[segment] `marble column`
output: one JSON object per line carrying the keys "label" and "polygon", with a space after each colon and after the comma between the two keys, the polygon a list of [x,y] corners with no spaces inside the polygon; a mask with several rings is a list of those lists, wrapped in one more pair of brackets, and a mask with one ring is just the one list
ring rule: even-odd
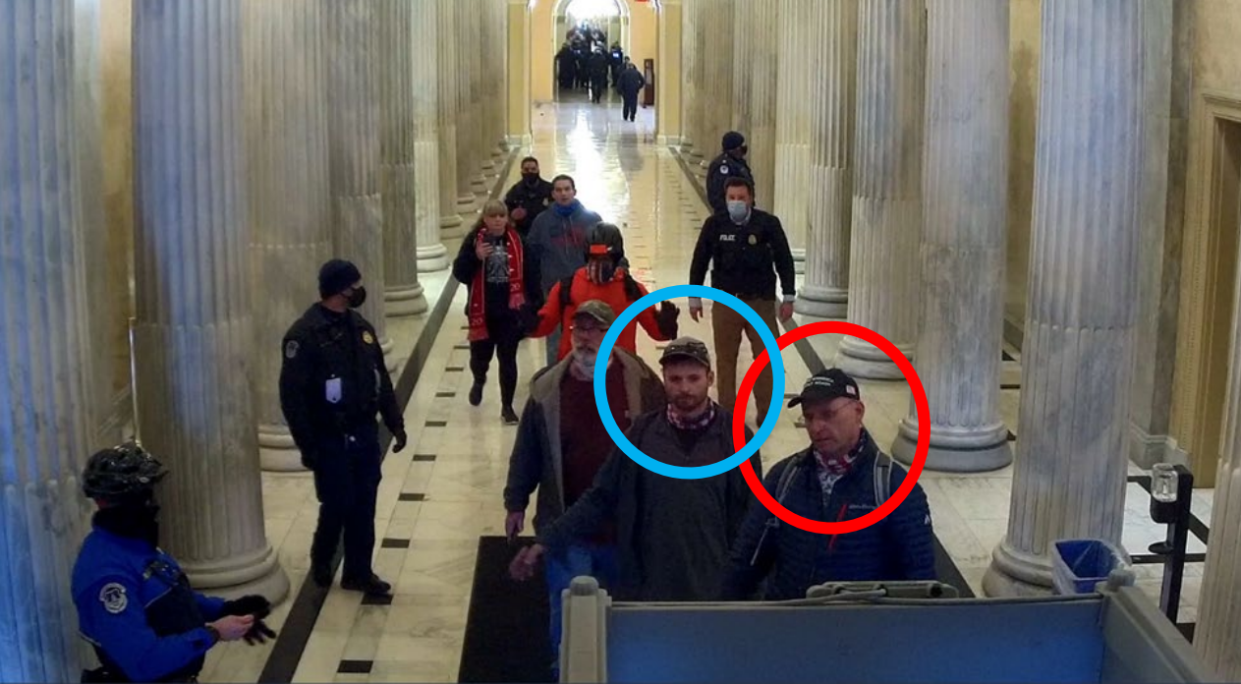
{"label": "marble column", "polygon": [[138,359],[136,388],[139,434],[144,446],[166,463],[171,473],[161,486],[163,546],[181,563],[196,590],[213,595],[263,594],[274,602],[285,598],[290,583],[265,535],[260,465],[251,389],[251,357],[255,338],[250,303],[247,206],[249,185],[243,148],[242,0],[214,0],[210,3],[169,3],[164,0],[136,0],[133,17],[136,150],[135,354]]}
{"label": "marble column", "polygon": [[1221,681],[1241,681],[1241,651],[1236,643],[1241,630],[1241,367],[1239,349],[1236,342],[1241,324],[1241,316],[1234,310],[1231,358],[1222,454],[1216,475],[1210,530],[1203,581],[1198,601],[1199,609],[1194,645],[1205,664]]}
{"label": "marble column", "polygon": [[850,264],[853,182],[853,147],[857,74],[858,0],[811,0],[809,21],[811,37],[808,60],[818,68],[808,91],[810,163],[805,278],[794,308],[799,314],[822,318],[843,318],[847,312]]}
{"label": "marble column", "polygon": [[780,2],[762,4],[743,1],[736,4],[739,19],[744,15],[745,21],[736,22],[735,29],[740,52],[735,62],[735,83],[739,86],[733,93],[734,107],[745,115],[733,126],[746,136],[749,149],[748,161],[755,180],[756,205],[769,211],[773,210],[775,198],[777,101]]}
{"label": "marble column", "polygon": [[[992,0],[927,0],[926,145],[923,176],[920,305],[924,313],[916,353],[918,371],[929,401],[931,444],[925,467],[936,470],[975,472],[1001,468],[1013,460],[999,406],[1008,178],[1009,4]],[[900,424],[892,455],[905,464],[913,463],[919,426],[913,405]]]}
{"label": "marble column", "polygon": [[439,11],[437,0],[412,0],[414,17],[411,38],[412,58],[412,88],[415,95],[413,129],[416,239],[417,251],[417,268],[420,273],[429,273],[448,269],[448,250],[441,240],[442,224],[440,162],[440,107],[439,84],[440,52],[437,48],[436,34]]}
{"label": "marble column", "polygon": [[706,60],[707,93],[703,101],[703,107],[709,122],[705,135],[707,139],[701,142],[700,147],[704,152],[700,172],[705,178],[707,171],[706,166],[722,152],[721,143],[723,135],[732,128],[732,110],[734,82],[733,74],[734,38],[734,5],[737,0],[710,0]]}
{"label": "marble column", "polygon": [[380,168],[383,226],[384,296],[387,315],[397,317],[416,315],[427,311],[428,305],[422,286],[418,279],[415,150],[415,111],[413,27],[415,0],[372,0],[379,34],[376,58],[378,103],[379,107]]}
{"label": "marble column", "polygon": [[384,215],[379,173],[380,155],[380,111],[379,102],[376,5],[372,0],[332,0],[328,34],[330,65],[328,80],[329,104],[329,158],[336,230],[334,248],[337,257],[351,261],[357,266],[370,293],[360,312],[374,327],[391,371],[395,371],[394,345],[386,330]]}
{"label": "marble column", "polygon": [[[445,246],[453,244],[463,236],[467,227],[460,215],[473,206],[473,197],[462,198],[459,194],[458,133],[459,94],[460,88],[459,62],[456,51],[456,16],[454,0],[430,0],[436,3],[436,36],[435,49],[438,62],[437,84],[438,104],[438,146],[440,197],[440,234]],[[461,199],[465,200],[465,206],[458,205]]]}
{"label": "marble column", "polygon": [[755,55],[754,48],[756,41],[755,31],[752,22],[763,9],[755,7],[755,3],[740,0],[731,3],[733,32],[732,39],[734,50],[732,54],[732,83],[730,108],[731,116],[728,128],[739,131],[745,134],[750,145],[750,159],[752,163],[755,153],[751,132],[754,101],[751,95],[751,87],[755,74],[753,59]]}
{"label": "marble column", "polygon": [[487,185],[483,170],[483,161],[485,154],[484,106],[481,85],[481,26],[483,22],[481,15],[482,4],[478,0],[457,0],[457,41],[456,46],[459,56],[460,71],[463,82],[461,119],[465,122],[466,135],[457,137],[463,184],[460,189],[463,195],[471,195],[471,211],[482,204],[479,196],[485,194]]}
{"label": "marble column", "polygon": [[494,92],[493,88],[495,72],[499,65],[496,58],[503,54],[496,43],[494,8],[497,3],[486,0],[468,0],[475,5],[474,15],[478,49],[472,54],[472,59],[479,60],[478,77],[478,96],[480,117],[479,158],[484,177],[489,178],[496,174],[496,144],[494,133],[496,114],[502,111],[498,106],[498,101],[493,98]]}
{"label": "marble column", "polygon": [[289,326],[318,298],[317,275],[320,266],[332,256],[333,217],[329,173],[326,73],[327,65],[323,34],[329,0],[268,0],[244,3],[243,42],[247,65],[245,73],[246,148],[250,195],[249,209],[252,289],[260,294],[252,299],[255,314],[254,336],[258,368],[253,383],[261,465],[265,471],[303,471],[300,455],[285,422],[279,399],[279,376],[283,361],[282,339]]}
{"label": "marble column", "polygon": [[821,38],[811,32],[812,0],[780,0],[779,12],[778,55],[778,90],[776,98],[777,123],[775,149],[774,194],[774,212],[780,218],[790,243],[798,273],[804,272],[806,252],[805,243],[809,211],[808,207],[810,162],[809,158],[810,114],[811,74],[818,68],[807,58],[811,54],[812,42]]}
{"label": "marble column", "polygon": [[682,129],[679,144],[679,150],[692,164],[700,161],[701,153],[695,145],[700,138],[697,118],[701,110],[699,99],[701,62],[698,41],[701,35],[699,16],[702,0],[683,0],[682,76]]}
{"label": "marble column", "polygon": [[441,6],[450,18],[446,26],[442,21],[439,39],[442,49],[453,54],[451,71],[445,70],[441,77],[453,81],[454,105],[452,115],[456,122],[454,142],[454,168],[456,172],[455,205],[457,213],[468,219],[467,226],[473,221],[471,214],[478,208],[471,186],[473,156],[471,144],[477,135],[475,124],[477,112],[470,104],[471,90],[469,56],[464,45],[471,17],[468,10],[460,0],[446,0]]}
{"label": "marble column", "polygon": [[[925,0],[859,0],[856,157],[850,266],[849,320],[881,334],[912,360],[920,319],[918,306],[925,55]],[[860,338],[845,337],[835,361],[838,366],[857,377],[872,379],[903,379],[895,363],[884,352]]]}
{"label": "marble column", "polygon": [[1143,93],[1142,4],[1125,0],[1043,0],[1041,84],[1036,152],[1035,195],[1017,448],[1007,535],[995,552],[983,585],[988,596],[1048,593],[1052,588],[1051,544],[1061,538],[1095,538],[1120,543],[1123,523],[1127,462],[1124,440],[1127,425],[1136,307]]}
{"label": "marble column", "polygon": [[86,237],[79,213],[78,144],[90,144],[79,137],[74,114],[79,103],[72,58],[76,41],[91,39],[75,31],[74,0],[18,0],[8,3],[4,27],[0,31],[0,97],[5,103],[5,125],[0,128],[0,204],[5,210],[4,240],[0,247],[0,280],[8,294],[0,300],[0,363],[5,369],[7,397],[0,413],[0,562],[7,569],[0,578],[0,613],[8,617],[0,625],[0,681],[77,681],[82,666],[91,662],[77,632],[77,617],[70,591],[72,569],[92,507],[80,490],[79,474],[94,445],[91,441],[92,357],[94,342],[90,334],[89,294],[86,287]]}

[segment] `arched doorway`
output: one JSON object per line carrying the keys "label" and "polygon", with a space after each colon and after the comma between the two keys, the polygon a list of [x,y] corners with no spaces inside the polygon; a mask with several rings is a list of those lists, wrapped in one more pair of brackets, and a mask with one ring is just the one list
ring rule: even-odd
{"label": "arched doorway", "polygon": [[551,17],[552,21],[553,89],[555,101],[587,99],[589,77],[588,72],[596,53],[601,53],[610,65],[613,47],[619,47],[626,56],[630,54],[630,27],[628,3],[623,0],[555,0]]}

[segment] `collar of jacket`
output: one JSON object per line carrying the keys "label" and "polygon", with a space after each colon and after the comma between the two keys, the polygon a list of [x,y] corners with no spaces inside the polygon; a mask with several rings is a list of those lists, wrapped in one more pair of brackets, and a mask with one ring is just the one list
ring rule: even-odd
{"label": "collar of jacket", "polygon": [[[873,438],[867,429],[863,426],[860,440],[855,450],[857,454],[844,478],[860,470],[859,465],[868,463],[876,458],[878,449]],[[793,456],[792,466],[797,467],[805,466],[808,472],[816,473],[821,466],[816,455],[814,447],[811,445]]]}
{"label": "collar of jacket", "polygon": [[332,315],[335,312],[331,312],[323,306],[321,302],[317,302],[313,304],[308,312],[313,320],[314,328],[319,329],[329,327],[342,323],[347,324],[352,324],[356,327],[358,322],[354,317],[359,315],[355,310],[347,310],[337,318]]}

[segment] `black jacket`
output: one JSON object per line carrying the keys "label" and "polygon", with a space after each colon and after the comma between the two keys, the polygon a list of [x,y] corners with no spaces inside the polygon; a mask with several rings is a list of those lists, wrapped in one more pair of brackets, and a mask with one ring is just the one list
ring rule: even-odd
{"label": "black jacket", "polygon": [[775,300],[777,273],[785,296],[791,299],[796,293],[794,262],[786,236],[778,217],[753,208],[748,224],[737,226],[726,213],[713,215],[707,219],[700,233],[691,263],[689,284],[703,285],[709,265],[712,269],[712,287],[738,297],[745,296],[768,300]]}
{"label": "black jacket", "polygon": [[715,213],[727,215],[726,192],[725,184],[730,177],[737,177],[748,179],[753,186],[754,180],[747,162],[743,159],[738,159],[727,153],[723,153],[711,162],[709,169],[707,181],[707,188],[708,202]]}
{"label": "black jacket", "polygon": [[514,220],[514,224],[523,238],[527,236],[535,218],[552,204],[553,184],[541,178],[532,186],[527,184],[524,179],[513,185],[505,196],[504,201],[510,212],[518,208],[526,209],[526,216],[520,221]]}
{"label": "black jacket", "polygon": [[644,77],[640,72],[635,69],[627,69],[620,74],[618,81],[618,86],[621,93],[628,97],[636,97],[645,86],[646,82]]}
{"label": "black jacket", "polygon": [[[537,325],[537,313],[545,299],[541,288],[539,264],[525,239],[521,237],[525,255],[523,269],[526,303],[520,310],[515,311],[509,307],[509,289],[507,284],[484,284],[484,291],[486,299],[484,309],[488,323],[489,333],[497,339],[510,339],[522,337]],[[466,287],[467,294],[465,310],[468,317],[474,277],[482,265],[475,252],[475,246],[478,234],[485,227],[479,227],[470,231],[463,240],[459,252],[452,265],[452,273],[455,279]]]}
{"label": "black jacket", "polygon": [[[600,523],[609,519],[616,525],[619,584],[615,589],[615,598],[627,601],[712,601],[721,593],[720,578],[728,563],[729,551],[751,506],[757,504],[738,467],[713,477],[690,480],[671,478],[650,472],[616,447],[587,492],[560,517],[538,531],[538,539],[552,554],[596,531]],[[640,415],[625,435],[641,450],[657,460],[679,466],[699,466],[717,462],[734,454],[731,437],[732,415],[721,409],[687,455],[663,410]],[[762,477],[760,454],[756,452],[750,460],[757,474]]]}
{"label": "black jacket", "polygon": [[283,340],[280,397],[282,410],[295,442],[303,454],[316,458],[321,445],[338,443],[341,436],[364,425],[373,425],[378,411],[389,430],[395,433],[404,428],[403,419],[374,327],[353,309],[337,315],[316,302],[288,330]]}
{"label": "black jacket", "polygon": [[[803,599],[809,587],[831,581],[890,581],[935,579],[933,534],[927,498],[919,485],[890,516],[862,530],[833,537],[806,531],[780,521],[758,551],[764,529],[775,515],[761,505],[751,508],[732,553],[722,595],[723,600],[742,600],[753,598],[762,580],[767,580],[765,600]],[[833,522],[860,518],[876,508],[873,468],[878,450],[869,438],[867,447],[850,469],[834,486],[826,503],[818,476],[819,465],[809,448],[774,465],[763,485],[775,497],[783,470],[801,462],[803,468],[791,483],[782,504],[790,511],[808,519]],[[898,463],[891,464],[889,493],[895,493],[908,474]]]}

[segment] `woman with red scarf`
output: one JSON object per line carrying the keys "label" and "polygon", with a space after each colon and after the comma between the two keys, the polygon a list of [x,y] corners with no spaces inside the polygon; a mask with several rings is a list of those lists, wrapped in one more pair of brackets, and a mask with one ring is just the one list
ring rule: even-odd
{"label": "woman with red scarf", "polygon": [[453,276],[468,289],[467,312],[470,348],[470,364],[474,382],[469,395],[471,406],[480,405],[487,374],[493,355],[498,357],[503,421],[507,424],[517,424],[518,417],[512,406],[518,379],[517,352],[519,342],[534,325],[541,301],[540,282],[535,260],[526,258],[525,242],[511,223],[506,205],[496,199],[485,203],[478,222],[464,240],[453,266]]}

